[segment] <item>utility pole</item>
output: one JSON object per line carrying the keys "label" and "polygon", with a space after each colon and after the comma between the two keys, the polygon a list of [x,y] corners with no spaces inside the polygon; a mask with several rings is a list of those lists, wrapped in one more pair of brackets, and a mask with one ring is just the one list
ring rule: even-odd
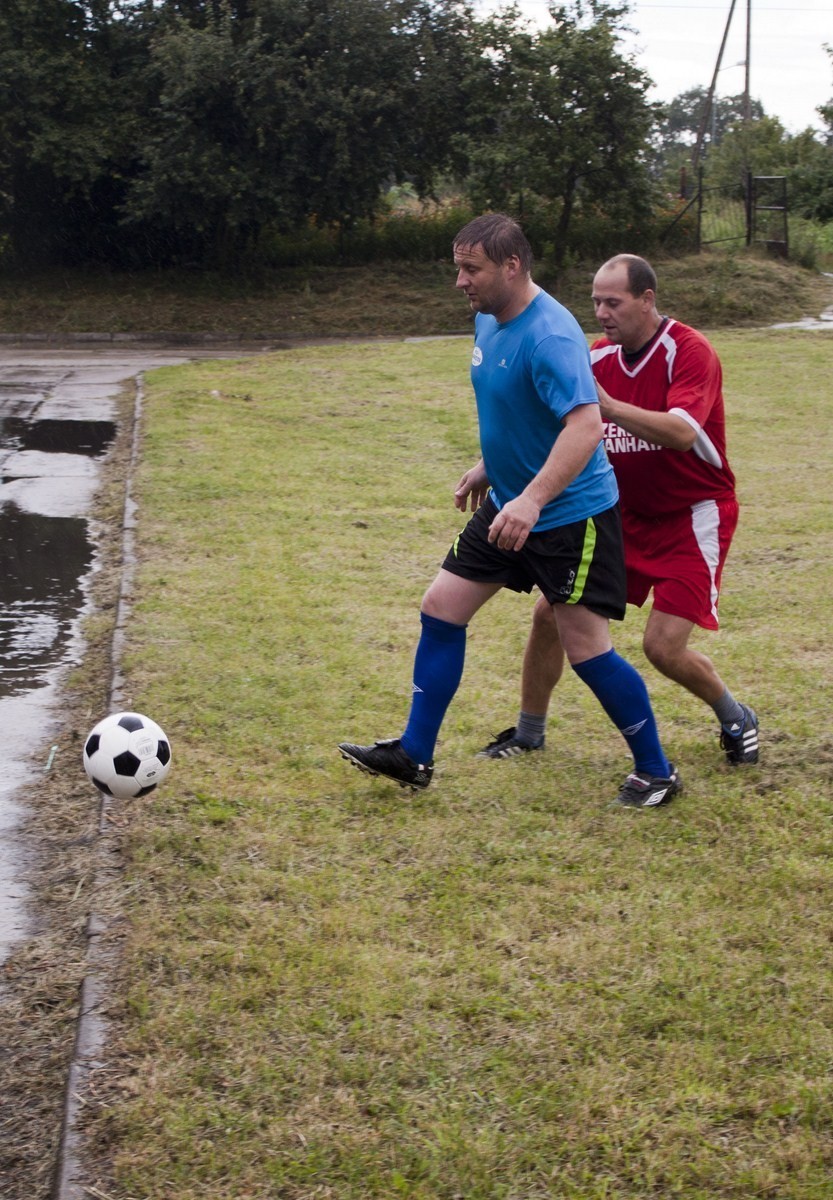
{"label": "utility pole", "polygon": [[[731,4],[711,83],[708,93],[692,157],[692,166],[695,176],[699,166],[702,150],[702,145],[711,112],[716,85],[735,7],[736,0],[731,0]],[[749,34],[749,11],[751,7],[751,0],[747,0],[747,62],[746,67],[747,77],[747,108],[749,103],[748,98],[749,93],[748,88],[749,54],[748,48]]]}
{"label": "utility pole", "polygon": [[745,64],[744,118],[744,121],[748,124],[751,119],[750,67],[751,52],[751,6],[752,0],[747,0],[746,39]]}

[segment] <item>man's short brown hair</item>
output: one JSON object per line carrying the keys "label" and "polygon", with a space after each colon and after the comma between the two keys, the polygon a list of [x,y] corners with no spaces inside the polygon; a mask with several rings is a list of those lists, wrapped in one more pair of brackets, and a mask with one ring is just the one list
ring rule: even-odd
{"label": "man's short brown hair", "polygon": [[497,264],[502,264],[509,256],[517,256],[524,274],[530,274],[533,257],[531,247],[519,224],[512,218],[504,214],[496,213],[488,213],[472,220],[461,229],[453,240],[453,249],[472,248],[480,244],[487,258]]}

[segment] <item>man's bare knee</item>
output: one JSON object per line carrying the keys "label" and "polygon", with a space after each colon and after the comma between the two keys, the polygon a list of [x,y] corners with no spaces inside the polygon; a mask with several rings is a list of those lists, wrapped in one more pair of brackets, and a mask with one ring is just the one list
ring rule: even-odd
{"label": "man's bare knee", "polygon": [[533,630],[537,636],[551,640],[558,640],[559,638],[557,622],[552,607],[542,595],[537,602],[533,610],[532,621]]}
{"label": "man's bare knee", "polygon": [[643,642],[643,650],[648,661],[660,672],[673,678],[678,672],[680,660],[685,653],[685,647],[679,647],[655,636],[650,636],[646,633]]}

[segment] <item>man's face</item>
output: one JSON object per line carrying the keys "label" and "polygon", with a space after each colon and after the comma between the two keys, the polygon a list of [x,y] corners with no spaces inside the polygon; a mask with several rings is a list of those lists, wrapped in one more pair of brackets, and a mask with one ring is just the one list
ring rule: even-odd
{"label": "man's face", "polygon": [[458,272],[455,286],[466,294],[472,311],[495,315],[498,319],[512,305],[514,298],[514,281],[518,278],[519,264],[517,258],[511,257],[501,264],[497,264],[487,257],[480,243],[474,246],[454,246],[454,262]]}
{"label": "man's face", "polygon": [[619,264],[610,268],[603,268],[595,275],[592,296],[596,316],[606,337],[613,343],[621,344],[626,351],[637,350],[647,342],[654,332],[655,294],[650,289],[637,298],[630,292],[626,265]]}

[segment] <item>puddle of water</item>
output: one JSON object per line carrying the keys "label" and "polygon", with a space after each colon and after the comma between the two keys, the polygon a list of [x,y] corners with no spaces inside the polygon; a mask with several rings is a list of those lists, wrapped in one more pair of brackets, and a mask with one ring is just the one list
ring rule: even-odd
{"label": "puddle of water", "polygon": [[112,442],[116,432],[116,422],[96,420],[71,420],[51,419],[28,421],[18,417],[5,420],[0,439],[15,444],[21,451],[38,451],[48,453],[64,453],[97,457],[103,454]]}
{"label": "puddle of water", "polygon": [[94,550],[88,535],[86,520],[78,517],[59,517],[23,512],[15,504],[7,504],[0,511],[0,698],[43,685],[64,655],[84,603],[81,581],[91,567]]}
{"label": "puddle of water", "polygon": [[[772,329],[797,329],[808,330],[833,329],[833,307],[829,307],[820,313],[818,318],[804,318],[796,322],[774,324]],[[833,280],[833,273],[823,272],[827,278]]]}
{"label": "puddle of water", "polygon": [[828,310],[820,314],[820,318],[804,318],[796,322],[774,324],[771,328],[777,330],[795,329],[808,330],[833,330],[833,310]]}

